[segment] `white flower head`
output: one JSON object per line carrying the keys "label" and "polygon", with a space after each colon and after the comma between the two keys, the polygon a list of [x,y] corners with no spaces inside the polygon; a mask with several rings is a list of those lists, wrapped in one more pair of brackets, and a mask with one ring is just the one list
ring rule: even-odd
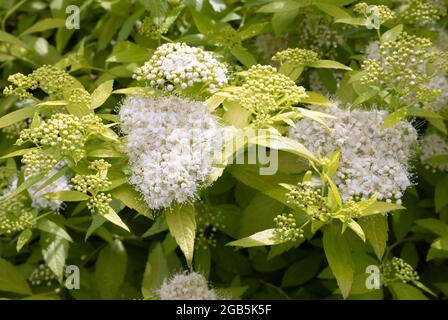
{"label": "white flower head", "polygon": [[119,114],[123,132],[127,135],[126,148],[132,173],[130,181],[143,196],[148,205],[153,209],[169,207],[174,201],[182,203],[196,196],[201,184],[205,182],[212,171],[213,159],[222,146],[221,128],[216,119],[208,110],[206,106],[200,102],[186,100],[175,97],[157,98],[127,97],[123,102]]}
{"label": "white flower head", "polygon": [[39,209],[47,209],[52,210],[56,212],[62,207],[63,201],[57,200],[52,200],[44,198],[43,195],[52,192],[67,191],[71,190],[69,180],[67,176],[63,175],[57,179],[46,186],[42,188],[41,187],[45,182],[56,174],[62,166],[59,165],[54,168],[40,181],[29,188],[29,194],[32,201],[32,207]]}
{"label": "white flower head", "polygon": [[371,41],[366,47],[365,49],[364,60],[372,59],[378,61],[381,59],[380,52],[380,45],[379,41]]}
{"label": "white flower head", "polygon": [[136,69],[133,78],[139,80],[147,80],[154,87],[165,88],[171,92],[174,88],[179,88],[183,90],[198,83],[206,84],[211,89],[224,86],[228,82],[226,66],[218,61],[209,53],[199,48],[189,46],[184,43],[167,43],[158,47],[149,61],[145,62],[143,66]]}
{"label": "white flower head", "polygon": [[438,163],[432,162],[429,160],[435,156],[448,154],[448,138],[440,135],[436,133],[429,133],[424,136],[420,142],[420,147],[421,151],[420,158],[421,162],[425,165],[426,169],[431,170],[435,172],[438,170],[444,172],[448,172],[448,163]]}
{"label": "white flower head", "polygon": [[158,291],[158,294],[161,300],[218,300],[217,294],[213,289],[209,288],[207,281],[201,274],[194,272],[186,272],[184,273],[179,273],[175,275],[170,279],[165,281]]}
{"label": "white flower head", "polygon": [[342,153],[338,170],[334,178],[344,201],[361,199],[365,200],[376,194],[379,200],[391,201],[396,200],[399,204],[403,193],[411,184],[407,165],[412,155],[412,147],[417,139],[417,132],[410,123],[403,121],[392,127],[385,129],[380,128],[388,113],[384,111],[368,111],[333,108],[321,108],[325,112],[338,118],[334,120],[327,121],[330,131],[318,123],[306,118],[298,121],[294,127],[290,129],[289,136],[304,144],[310,151],[321,157],[328,157],[338,149]]}

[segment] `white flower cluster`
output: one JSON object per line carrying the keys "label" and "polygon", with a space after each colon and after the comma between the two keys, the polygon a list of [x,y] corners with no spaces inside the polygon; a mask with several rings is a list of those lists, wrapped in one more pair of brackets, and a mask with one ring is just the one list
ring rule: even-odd
{"label": "white flower cluster", "polygon": [[53,169],[39,182],[35,184],[29,188],[29,193],[32,200],[32,207],[39,209],[47,209],[52,210],[57,212],[62,206],[63,202],[59,200],[48,200],[42,196],[50,192],[68,191],[71,190],[69,180],[65,175],[62,176],[57,179],[41,189],[40,188],[44,183],[58,172],[58,166]]}
{"label": "white flower cluster", "polygon": [[420,155],[420,159],[425,168],[434,172],[438,170],[444,172],[448,172],[448,163],[434,163],[429,161],[429,159],[435,156],[440,155],[448,155],[448,138],[440,135],[436,133],[429,133],[424,136],[420,143],[421,154]]}
{"label": "white flower cluster", "polygon": [[448,79],[444,76],[446,75],[440,75],[433,77],[427,85],[428,88],[431,89],[440,90],[441,92],[434,101],[430,103],[430,109],[432,109],[432,111],[439,112],[446,112],[448,109]]}
{"label": "white flower cluster", "polygon": [[180,273],[175,275],[168,281],[165,280],[158,293],[161,300],[218,300],[217,294],[214,290],[209,288],[207,281],[201,274],[194,272],[187,273]]}
{"label": "white flower cluster", "polygon": [[122,104],[119,114],[123,131],[127,136],[126,149],[132,169],[131,183],[140,191],[148,205],[153,209],[168,207],[174,201],[181,203],[197,195],[200,184],[206,181],[212,170],[213,158],[221,149],[221,128],[216,119],[201,102],[184,100],[176,97],[156,98],[128,97]]}
{"label": "white flower cluster", "polygon": [[366,46],[364,55],[363,60],[367,60],[370,59],[378,61],[381,59],[380,52],[380,45],[379,41],[372,41]]}
{"label": "white flower cluster", "polygon": [[386,111],[373,111],[349,110],[337,108],[323,108],[323,111],[338,118],[335,120],[327,121],[330,131],[318,123],[309,119],[298,120],[295,127],[290,129],[289,136],[304,144],[310,151],[321,157],[328,157],[338,149],[341,153],[341,159],[335,179],[344,201],[361,199],[365,200],[376,194],[379,200],[394,201],[401,203],[400,199],[405,189],[411,185],[407,168],[407,164],[412,154],[412,145],[417,141],[417,133],[411,124],[403,121],[392,127],[385,129],[380,128],[387,115]]}
{"label": "white flower cluster", "polygon": [[184,43],[167,43],[158,47],[149,61],[135,71],[133,78],[139,80],[149,80],[152,86],[165,87],[169,92],[176,88],[185,89],[192,86],[197,83],[207,84],[210,89],[224,86],[228,81],[226,76],[227,70],[226,66],[222,63],[218,62],[210,53],[206,52],[199,48],[189,46]]}

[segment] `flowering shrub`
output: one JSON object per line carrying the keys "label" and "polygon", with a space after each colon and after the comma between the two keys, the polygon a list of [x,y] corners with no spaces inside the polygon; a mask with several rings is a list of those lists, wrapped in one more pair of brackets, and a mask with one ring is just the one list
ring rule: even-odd
{"label": "flowering shrub", "polygon": [[448,299],[448,100],[447,1],[435,0],[333,1],[268,1],[119,0],[115,1],[75,1],[65,8],[66,1],[3,1],[0,10],[0,298],[213,300],[228,299]]}

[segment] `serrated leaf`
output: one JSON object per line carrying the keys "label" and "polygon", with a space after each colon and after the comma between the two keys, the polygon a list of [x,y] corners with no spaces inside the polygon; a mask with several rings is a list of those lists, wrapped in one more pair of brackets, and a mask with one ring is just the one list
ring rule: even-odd
{"label": "serrated leaf", "polygon": [[66,259],[68,255],[69,245],[69,241],[66,239],[55,235],[55,234],[43,232],[40,239],[40,244],[42,248],[42,255],[47,265],[56,276],[61,283],[64,275],[64,270]]}
{"label": "serrated leaf", "polygon": [[0,129],[11,125],[26,119],[29,118],[33,117],[33,116],[37,109],[37,105],[31,105],[33,106],[28,106],[14,111],[7,114],[0,118]]}
{"label": "serrated leaf", "polygon": [[65,19],[55,18],[48,18],[39,21],[32,26],[26,30],[20,35],[25,35],[37,32],[45,31],[51,29],[59,28],[65,26]]}
{"label": "serrated leaf", "polygon": [[143,297],[147,299],[154,298],[155,293],[161,286],[163,282],[169,275],[168,263],[166,256],[163,251],[162,245],[158,242],[150,247],[145,269],[143,277],[141,289]]}
{"label": "serrated leaf", "polygon": [[104,103],[108,98],[111,94],[113,90],[113,80],[109,80],[109,81],[104,82],[97,87],[92,93],[91,96],[92,98],[91,109],[95,109],[99,107],[104,104]]}
{"label": "serrated leaf", "polygon": [[56,192],[52,192],[44,194],[43,197],[50,200],[58,200],[68,202],[75,202],[87,200],[91,197],[86,194],[78,191],[60,191]]}
{"label": "serrated leaf", "polygon": [[195,235],[196,235],[196,231],[195,210],[193,205],[189,204],[179,205],[181,204],[174,204],[172,208],[165,209],[165,215],[166,219],[170,232],[173,236],[184,254],[188,265],[191,267],[193,259]]}
{"label": "serrated leaf", "polygon": [[248,247],[265,246],[269,246],[279,244],[286,242],[286,241],[279,238],[276,234],[275,229],[268,229],[256,233],[248,237],[233,241],[226,244],[228,246],[236,246],[248,248]]}
{"label": "serrated leaf", "polygon": [[330,267],[336,279],[344,299],[348,297],[352,286],[354,275],[354,264],[349,245],[346,239],[341,234],[337,225],[333,223],[329,225],[324,229],[323,244],[324,250]]}
{"label": "serrated leaf", "polygon": [[422,292],[413,286],[405,283],[396,282],[392,283],[388,286],[388,287],[392,294],[395,300],[427,300],[429,299],[425,296],[424,296]]}
{"label": "serrated leaf", "polygon": [[129,232],[130,232],[129,228],[128,227],[122,220],[119,216],[114,210],[113,208],[109,207],[109,209],[107,213],[103,215],[104,218],[116,225],[120,227]]}
{"label": "serrated leaf", "polygon": [[25,295],[29,295],[32,294],[31,290],[25,278],[22,274],[16,267],[6,260],[0,258],[0,291],[12,292]]}
{"label": "serrated leaf", "polygon": [[96,262],[95,277],[95,281],[97,289],[102,299],[108,300],[116,298],[125,276],[127,265],[127,254],[125,248],[120,240],[116,239],[105,247],[101,251]]}
{"label": "serrated leaf", "polygon": [[330,60],[319,60],[312,63],[307,64],[307,66],[315,68],[320,68],[337,69],[348,70],[348,71],[352,70],[351,68],[336,61]]}
{"label": "serrated leaf", "polygon": [[32,231],[29,229],[24,229],[20,234],[17,240],[16,248],[17,252],[20,252],[24,245],[31,239],[32,235]]}
{"label": "serrated leaf", "polygon": [[73,241],[69,234],[65,231],[66,230],[54,222],[50,220],[46,219],[40,219],[36,227],[40,230],[48,233],[71,242]]}
{"label": "serrated leaf", "polygon": [[382,257],[387,246],[388,236],[388,225],[387,216],[382,215],[378,214],[378,215],[369,216],[358,219],[358,222],[361,226],[365,234],[367,239],[373,248],[376,255],[381,262]]}

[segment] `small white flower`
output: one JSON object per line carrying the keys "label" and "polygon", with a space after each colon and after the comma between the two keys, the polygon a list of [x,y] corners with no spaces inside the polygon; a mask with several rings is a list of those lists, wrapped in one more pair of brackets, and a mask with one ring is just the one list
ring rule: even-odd
{"label": "small white flower", "polygon": [[174,275],[171,279],[165,280],[158,292],[158,294],[161,300],[218,300],[217,294],[214,290],[209,288],[207,281],[201,274],[194,272],[186,272]]}
{"label": "small white flower", "polygon": [[448,155],[448,138],[442,136],[436,133],[431,133],[425,135],[421,141],[420,146],[421,151],[420,158],[421,162],[425,165],[426,168],[435,172],[438,170],[444,172],[448,172],[448,163],[435,163],[428,161],[433,157],[439,155]]}
{"label": "small white flower", "polygon": [[289,136],[304,144],[310,151],[321,157],[329,157],[334,152],[339,149],[341,153],[341,158],[338,171],[334,178],[344,201],[355,199],[366,199],[376,194],[379,199],[398,200],[405,189],[411,185],[407,168],[407,164],[412,155],[412,145],[417,141],[417,133],[410,123],[403,121],[392,127],[385,129],[380,128],[388,113],[384,111],[372,111],[348,110],[336,108],[322,108],[322,111],[337,117],[337,120],[326,122],[331,129],[330,132],[318,123],[306,118],[298,121],[294,127],[290,129]]}
{"label": "small white flower", "polygon": [[119,115],[123,132],[127,135],[126,148],[132,170],[130,181],[141,193],[148,204],[152,209],[169,207],[173,201],[180,203],[184,202],[196,196],[201,184],[206,181],[212,170],[213,159],[215,152],[219,152],[221,147],[221,129],[216,119],[201,102],[190,101],[175,97],[161,98],[128,97],[122,103]]}
{"label": "small white flower", "polygon": [[[151,58],[141,67],[136,70],[133,76],[134,79],[146,79],[151,80],[151,86],[156,84],[160,87],[164,85],[170,92],[176,87],[184,90],[191,86],[196,82],[205,82],[212,86],[222,86],[228,82],[226,75],[228,70],[225,65],[219,62],[209,53],[199,48],[189,46],[184,43],[167,43],[158,47]],[[202,79],[197,77],[201,75]],[[191,81],[192,77],[194,81]]]}

